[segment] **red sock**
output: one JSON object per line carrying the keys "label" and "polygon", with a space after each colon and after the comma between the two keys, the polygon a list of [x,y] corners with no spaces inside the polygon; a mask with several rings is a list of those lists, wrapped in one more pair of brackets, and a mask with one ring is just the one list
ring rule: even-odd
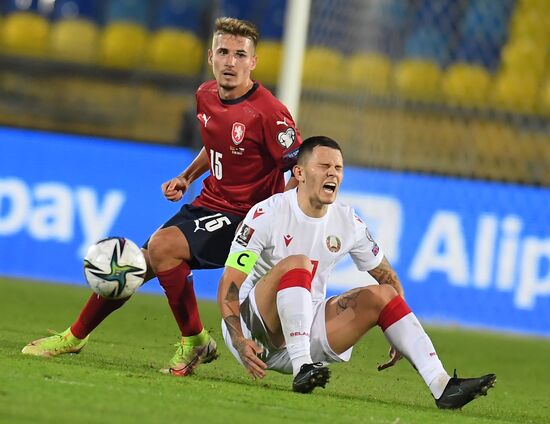
{"label": "red sock", "polygon": [[180,329],[183,336],[191,336],[199,334],[204,329],[200,317],[192,280],[188,278],[190,273],[190,269],[187,262],[183,261],[179,265],[166,271],[157,272],[157,277],[167,296],[169,305]]}
{"label": "red sock", "polygon": [[112,300],[101,297],[96,294],[92,294],[80,314],[77,320],[72,324],[71,329],[72,334],[79,339],[83,339],[89,335],[105,318],[124,304],[129,298]]}
{"label": "red sock", "polygon": [[410,308],[405,301],[401,296],[397,295],[383,308],[379,316],[378,323],[382,330],[384,331],[393,324],[411,312]]}

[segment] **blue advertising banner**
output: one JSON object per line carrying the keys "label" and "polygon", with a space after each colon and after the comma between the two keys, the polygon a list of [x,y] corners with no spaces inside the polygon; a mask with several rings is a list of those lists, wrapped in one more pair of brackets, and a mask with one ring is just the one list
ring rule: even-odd
{"label": "blue advertising banner", "polygon": [[[550,336],[550,227],[547,223],[550,216],[550,190],[513,185],[369,170],[347,167],[340,195],[341,200],[353,205],[369,227],[403,282],[408,303],[422,320],[467,326]],[[160,190],[161,183],[180,173],[194,157],[194,153],[187,149],[14,129],[0,128],[0,275],[85,285],[82,268],[82,259],[88,246],[100,238],[115,235],[128,237],[140,245],[161,224],[178,210],[180,205],[166,201]],[[357,272],[349,259],[335,269],[329,293],[335,294],[352,287],[373,283],[368,273]],[[195,272],[195,285],[198,297],[215,299],[220,271]],[[154,280],[142,287],[141,291],[163,292]],[[184,200],[189,202],[200,189],[200,182],[196,182]]]}

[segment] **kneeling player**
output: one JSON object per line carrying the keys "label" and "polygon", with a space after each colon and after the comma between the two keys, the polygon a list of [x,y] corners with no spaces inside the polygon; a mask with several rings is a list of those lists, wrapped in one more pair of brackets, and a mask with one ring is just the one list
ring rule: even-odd
{"label": "kneeling player", "polygon": [[[376,325],[380,326],[391,345],[391,359],[379,369],[394,365],[403,354],[423,377],[439,408],[460,408],[492,387],[496,379],[494,374],[465,379],[449,376],[438,357],[430,339],[404,300],[402,287],[396,274],[363,223],[349,206],[335,202],[343,173],[343,162],[340,148],[335,141],[326,137],[311,137],[302,144],[293,172],[299,183],[297,189],[276,195],[258,204],[250,210],[233,242],[219,288],[218,299],[223,319],[222,327],[226,343],[233,354],[246,368],[253,378],[265,376],[265,369],[294,374],[293,391],[309,393],[316,387],[325,387],[330,374],[326,364],[349,360],[354,346],[367,331]],[[336,297],[325,299],[327,281],[335,264],[349,253],[360,271],[368,271],[380,284],[357,288]]]}

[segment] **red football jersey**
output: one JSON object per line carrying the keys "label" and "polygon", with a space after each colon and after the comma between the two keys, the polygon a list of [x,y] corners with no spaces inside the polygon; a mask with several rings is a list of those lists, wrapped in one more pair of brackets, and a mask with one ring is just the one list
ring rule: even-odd
{"label": "red football jersey", "polygon": [[203,83],[196,92],[197,117],[200,122],[202,140],[210,162],[210,175],[204,180],[201,192],[191,204],[215,210],[244,216],[253,205],[284,189],[284,172],[292,167],[295,163],[301,139],[290,114],[286,107],[258,82],[242,97],[232,100],[221,100],[218,94],[217,84],[214,80]]}

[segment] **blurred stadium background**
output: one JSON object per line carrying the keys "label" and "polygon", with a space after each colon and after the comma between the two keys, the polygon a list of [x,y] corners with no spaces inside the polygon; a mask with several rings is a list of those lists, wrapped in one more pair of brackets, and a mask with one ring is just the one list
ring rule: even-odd
{"label": "blurred stadium background", "polygon": [[[300,106],[300,126],[304,134],[325,133],[344,142],[350,161],[357,165],[517,182],[535,185],[550,185],[549,149],[550,85],[547,53],[550,41],[550,1],[538,0],[312,0]],[[189,144],[186,112],[193,109],[193,92],[206,73],[204,49],[208,47],[212,16],[226,14],[255,21],[261,31],[260,60],[254,76],[275,90],[279,79],[285,0],[158,0],[2,0],[0,26],[0,124],[172,144]]]}
{"label": "blurred stadium background", "polygon": [[[347,163],[375,174],[347,174],[348,197],[372,221],[373,207],[383,207],[377,218],[390,224],[374,229],[406,284],[412,304],[422,317],[486,327],[550,335],[550,234],[548,230],[550,171],[550,0],[312,0],[299,106],[299,127],[304,136],[326,134],[342,142]],[[0,147],[10,151],[19,139],[22,152],[0,155],[0,175],[8,179],[2,194],[23,193],[21,180],[29,184],[29,190],[41,181],[56,181],[60,176],[25,176],[26,170],[38,169],[38,160],[17,164],[29,152],[64,151],[59,133],[138,141],[140,146],[197,147],[194,93],[200,83],[211,75],[205,59],[214,18],[225,14],[254,21],[260,30],[259,61],[253,76],[276,92],[280,80],[286,0],[0,0],[0,125],[13,129],[0,135]],[[0,248],[5,247],[0,274],[39,278],[37,274],[20,272],[28,268],[13,245],[27,252],[48,250],[70,241],[72,251],[58,251],[61,257],[81,250],[72,233],[51,225],[44,230],[37,223],[47,212],[26,224],[7,208],[0,212]],[[155,188],[186,165],[179,157],[168,163],[165,149],[157,157],[144,150],[142,168],[150,172],[141,180],[152,180]],[[134,220],[146,218],[139,202],[117,222],[132,222],[115,229],[139,242],[155,227],[137,226]],[[45,130],[51,133],[31,146],[27,135],[14,132],[13,128]],[[92,185],[101,175],[97,171],[80,180],[67,170],[66,182]],[[103,154],[115,157],[124,154],[102,143]],[[139,198],[150,188],[142,181],[135,196]],[[45,194],[35,187],[37,209]],[[367,189],[378,189],[377,195],[357,195]],[[173,212],[166,212],[155,221],[156,225]],[[59,169],[71,164],[61,158]],[[435,257],[431,263],[426,253],[431,250]],[[78,192],[83,203],[90,196]],[[126,186],[135,187],[135,175]],[[76,151],[66,157],[79,158]]]}

